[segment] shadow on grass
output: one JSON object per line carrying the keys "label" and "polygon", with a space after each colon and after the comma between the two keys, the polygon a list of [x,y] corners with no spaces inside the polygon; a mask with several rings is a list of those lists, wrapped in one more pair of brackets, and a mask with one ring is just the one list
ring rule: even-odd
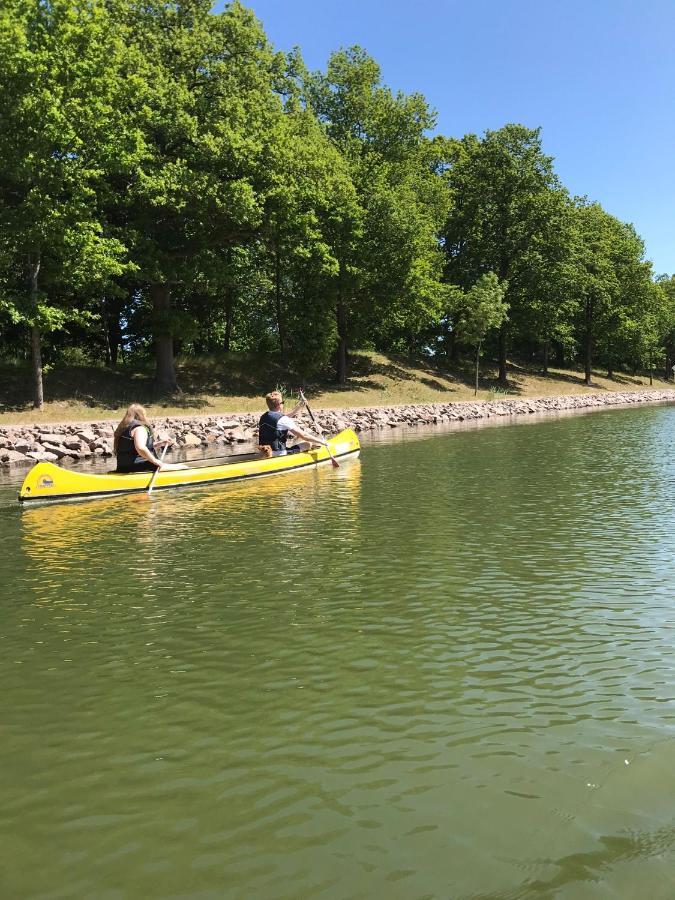
{"label": "shadow on grass", "polygon": [[[406,368],[406,362],[395,357],[389,357],[389,362],[385,363],[362,354],[352,353],[350,357],[349,373],[350,379],[376,375],[380,375],[396,381],[415,381],[417,376]],[[358,383],[356,383],[353,389],[358,389]]]}
{"label": "shadow on grass", "polygon": [[[349,377],[344,385],[335,385],[332,369],[306,379],[274,355],[233,353],[198,357],[177,357],[176,372],[181,391],[168,395],[157,392],[154,382],[154,365],[152,360],[140,360],[114,368],[91,366],[56,368],[44,374],[45,401],[93,409],[116,410],[135,402],[157,406],[168,406],[189,411],[204,409],[213,397],[262,398],[268,391],[278,388],[294,395],[300,385],[318,401],[323,392],[379,393],[387,390],[393,381],[419,385],[448,396],[463,388],[474,390],[475,368],[469,359],[451,367],[445,361],[437,367],[429,360],[400,355],[376,358],[368,352],[352,352],[349,358]],[[584,386],[583,372],[553,370],[544,376],[538,367],[509,363],[507,384],[499,383],[495,361],[483,360],[478,391],[507,396],[520,396],[527,392],[526,378],[532,377],[558,384],[563,394],[565,385]],[[0,413],[22,413],[32,410],[32,379],[29,365],[0,364]],[[618,372],[611,380],[618,385],[635,383],[631,377]],[[592,383],[588,390],[609,391],[609,386]]]}
{"label": "shadow on grass", "polygon": [[[90,366],[56,368],[43,373],[45,402],[63,403],[93,408],[116,410],[136,401],[145,405],[167,405],[184,410],[197,410],[208,404],[208,397],[213,395],[255,397],[277,388],[295,392],[301,380],[297,372],[268,357],[234,354],[192,359],[176,359],[176,374],[180,390],[169,394],[157,390],[154,379],[154,369],[151,362],[113,368]],[[31,410],[33,402],[32,374],[29,366],[0,365],[0,413],[17,413]]]}
{"label": "shadow on grass", "polygon": [[431,389],[443,393],[450,393],[456,391],[457,387],[452,387],[442,383],[436,379],[428,377],[420,377],[420,382]]}

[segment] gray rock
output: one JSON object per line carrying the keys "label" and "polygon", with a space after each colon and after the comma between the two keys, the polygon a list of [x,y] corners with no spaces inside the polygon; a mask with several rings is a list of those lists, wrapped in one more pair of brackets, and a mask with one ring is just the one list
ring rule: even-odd
{"label": "gray rock", "polygon": [[32,460],[39,461],[55,461],[59,458],[56,455],[47,451],[39,450],[33,450],[35,451],[30,451],[25,455]]}
{"label": "gray rock", "polygon": [[11,467],[30,464],[34,461],[27,456],[27,455],[11,449],[5,449],[0,452],[0,461],[5,466]]}
{"label": "gray rock", "polygon": [[69,435],[42,431],[42,429],[38,429],[39,437],[39,442],[44,446],[47,444],[58,446],[63,445],[68,438]]}
{"label": "gray rock", "polygon": [[41,444],[44,451],[51,454],[54,454],[56,459],[62,458],[68,454],[68,452],[63,446],[59,445],[52,444],[43,440]]}

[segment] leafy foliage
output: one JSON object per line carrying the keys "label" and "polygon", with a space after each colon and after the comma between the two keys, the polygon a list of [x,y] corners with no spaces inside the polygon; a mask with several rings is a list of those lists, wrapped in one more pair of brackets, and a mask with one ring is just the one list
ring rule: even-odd
{"label": "leafy foliage", "polygon": [[420,94],[395,93],[383,83],[379,65],[359,46],[333,52],[324,71],[308,73],[298,49],[285,56],[271,48],[260,21],[238,0],[217,11],[210,0],[89,0],[85,2],[4,0],[0,13],[0,350],[32,357],[36,406],[42,402],[41,361],[103,355],[110,366],[122,355],[155,353],[157,388],[175,391],[174,354],[252,351],[281,359],[306,375],[335,365],[338,382],[347,378],[351,347],[443,354],[475,353],[477,375],[482,347],[496,353],[505,382],[508,349],[547,365],[549,353],[583,362],[589,383],[594,360],[613,371],[671,364],[675,357],[675,289],[668,275],[655,280],[637,232],[590,201],[570,198],[543,149],[540,131],[515,124],[458,139],[433,134],[436,116]]}

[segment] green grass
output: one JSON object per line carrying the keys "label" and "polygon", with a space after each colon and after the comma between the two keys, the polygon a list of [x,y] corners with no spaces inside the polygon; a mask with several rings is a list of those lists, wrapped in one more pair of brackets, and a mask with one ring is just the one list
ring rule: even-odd
{"label": "green grass", "polygon": [[[33,411],[30,370],[17,364],[0,364],[0,423],[37,423],[118,419],[131,401],[145,404],[151,416],[247,412],[260,411],[264,394],[278,386],[293,394],[302,380],[298,373],[267,357],[231,354],[216,357],[177,359],[177,373],[181,391],[170,397],[158,398],[154,390],[151,368],[64,367],[47,372],[44,379],[45,407],[41,413]],[[305,380],[306,394],[315,407],[335,408],[445,402],[474,399],[473,374],[470,365],[450,371],[433,367],[429,362],[368,352],[352,354],[349,380],[343,387],[322,379]],[[498,385],[495,368],[485,364],[477,399],[484,400],[649,389],[649,377],[618,374],[610,380],[597,373],[590,389],[583,384],[583,374],[575,370],[552,369],[546,377],[533,368],[510,364],[507,388]],[[653,389],[669,387],[663,379],[654,378]]]}

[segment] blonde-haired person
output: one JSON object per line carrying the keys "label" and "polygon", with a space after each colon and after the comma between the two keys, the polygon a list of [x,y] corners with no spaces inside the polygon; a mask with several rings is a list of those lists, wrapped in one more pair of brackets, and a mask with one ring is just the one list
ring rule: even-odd
{"label": "blonde-haired person", "polygon": [[[282,394],[278,391],[271,391],[265,398],[268,409],[261,417],[259,421],[259,451],[268,456],[281,456],[306,450],[312,445],[326,446],[328,442],[321,437],[299,427],[294,417],[306,405],[302,399],[287,416],[283,411],[284,403]],[[302,442],[287,448],[286,443],[289,433]]]}
{"label": "blonde-haired person", "polygon": [[124,473],[163,470],[172,470],[188,468],[183,464],[171,464],[163,462],[155,455],[155,448],[165,442],[154,443],[152,429],[148,421],[146,412],[143,406],[139,404],[131,404],[115,430],[113,446],[117,459],[117,472]]}

